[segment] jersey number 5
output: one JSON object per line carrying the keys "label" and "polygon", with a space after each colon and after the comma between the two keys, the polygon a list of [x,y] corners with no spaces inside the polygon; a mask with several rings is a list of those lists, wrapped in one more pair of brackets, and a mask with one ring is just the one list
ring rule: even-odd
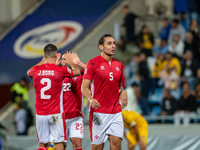
{"label": "jersey number 5", "polygon": [[113,72],[110,72],[109,75],[109,80],[112,81],[113,81]]}
{"label": "jersey number 5", "polygon": [[51,88],[51,80],[48,78],[42,78],[40,81],[40,83],[44,85],[46,82],[47,84],[47,85],[41,89],[40,93],[41,97],[41,99],[50,99],[51,97],[51,95],[46,95],[43,93]]}

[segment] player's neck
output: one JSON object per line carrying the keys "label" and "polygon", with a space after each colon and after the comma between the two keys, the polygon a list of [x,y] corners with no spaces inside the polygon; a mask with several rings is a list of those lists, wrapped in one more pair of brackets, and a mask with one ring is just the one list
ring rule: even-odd
{"label": "player's neck", "polygon": [[113,57],[114,56],[110,56],[104,53],[101,53],[101,56],[109,62],[111,62]]}
{"label": "player's neck", "polygon": [[55,64],[56,60],[57,59],[48,58],[50,59],[46,59],[45,62],[45,63],[54,64]]}

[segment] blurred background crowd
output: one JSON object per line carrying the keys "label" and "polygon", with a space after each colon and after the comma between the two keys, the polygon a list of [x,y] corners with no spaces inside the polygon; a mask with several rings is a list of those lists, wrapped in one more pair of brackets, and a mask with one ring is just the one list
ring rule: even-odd
{"label": "blurred background crowd", "polygon": [[[129,103],[127,109],[134,110],[143,115],[159,115],[163,116],[168,115],[174,115],[175,119],[174,120],[175,125],[180,125],[180,119],[183,118],[185,125],[188,125],[191,119],[196,119],[200,112],[199,108],[200,104],[200,48],[199,50],[200,42],[199,13],[200,11],[199,2],[194,0],[187,0],[185,4],[188,8],[189,12],[183,10],[179,11],[184,6],[176,5],[176,3],[181,4],[177,1],[175,1],[175,8],[176,18],[168,18],[160,14],[162,24],[158,35],[154,34],[145,23],[145,19],[131,12],[128,5],[123,6],[122,11],[124,14],[124,21],[121,27],[124,27],[126,32],[124,35],[121,35],[116,45],[116,53],[114,58],[122,62],[124,66],[124,80],[123,85],[128,93],[128,97]],[[138,33],[136,33],[134,21],[139,18],[143,25]]]}

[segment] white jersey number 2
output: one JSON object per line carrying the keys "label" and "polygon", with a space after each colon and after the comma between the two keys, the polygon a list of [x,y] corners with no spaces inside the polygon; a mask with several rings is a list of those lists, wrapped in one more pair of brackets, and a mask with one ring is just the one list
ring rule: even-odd
{"label": "white jersey number 2", "polygon": [[113,81],[113,72],[110,72],[109,75],[109,80],[112,81]]}
{"label": "white jersey number 2", "polygon": [[40,83],[44,85],[46,82],[47,84],[47,85],[41,89],[40,93],[41,97],[41,99],[50,99],[51,97],[51,95],[46,95],[43,93],[51,88],[51,80],[48,78],[42,78],[40,82]]}

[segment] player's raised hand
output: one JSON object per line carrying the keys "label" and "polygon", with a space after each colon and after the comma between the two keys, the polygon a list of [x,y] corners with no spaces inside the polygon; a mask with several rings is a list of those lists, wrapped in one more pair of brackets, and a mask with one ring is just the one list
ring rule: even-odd
{"label": "player's raised hand", "polygon": [[77,54],[78,53],[73,53],[73,63],[77,65],[78,64],[81,62]]}
{"label": "player's raised hand", "polygon": [[65,58],[63,61],[67,64],[71,66],[73,63],[73,59],[74,57],[72,53],[70,52],[65,52],[67,53],[63,54],[63,58]]}
{"label": "player's raised hand", "polygon": [[122,109],[126,107],[128,102],[127,92],[124,90],[123,89],[120,95],[120,98],[119,98],[121,101],[121,105]]}
{"label": "player's raised hand", "polygon": [[100,103],[95,99],[91,98],[88,100],[92,108],[96,109],[100,107]]}

